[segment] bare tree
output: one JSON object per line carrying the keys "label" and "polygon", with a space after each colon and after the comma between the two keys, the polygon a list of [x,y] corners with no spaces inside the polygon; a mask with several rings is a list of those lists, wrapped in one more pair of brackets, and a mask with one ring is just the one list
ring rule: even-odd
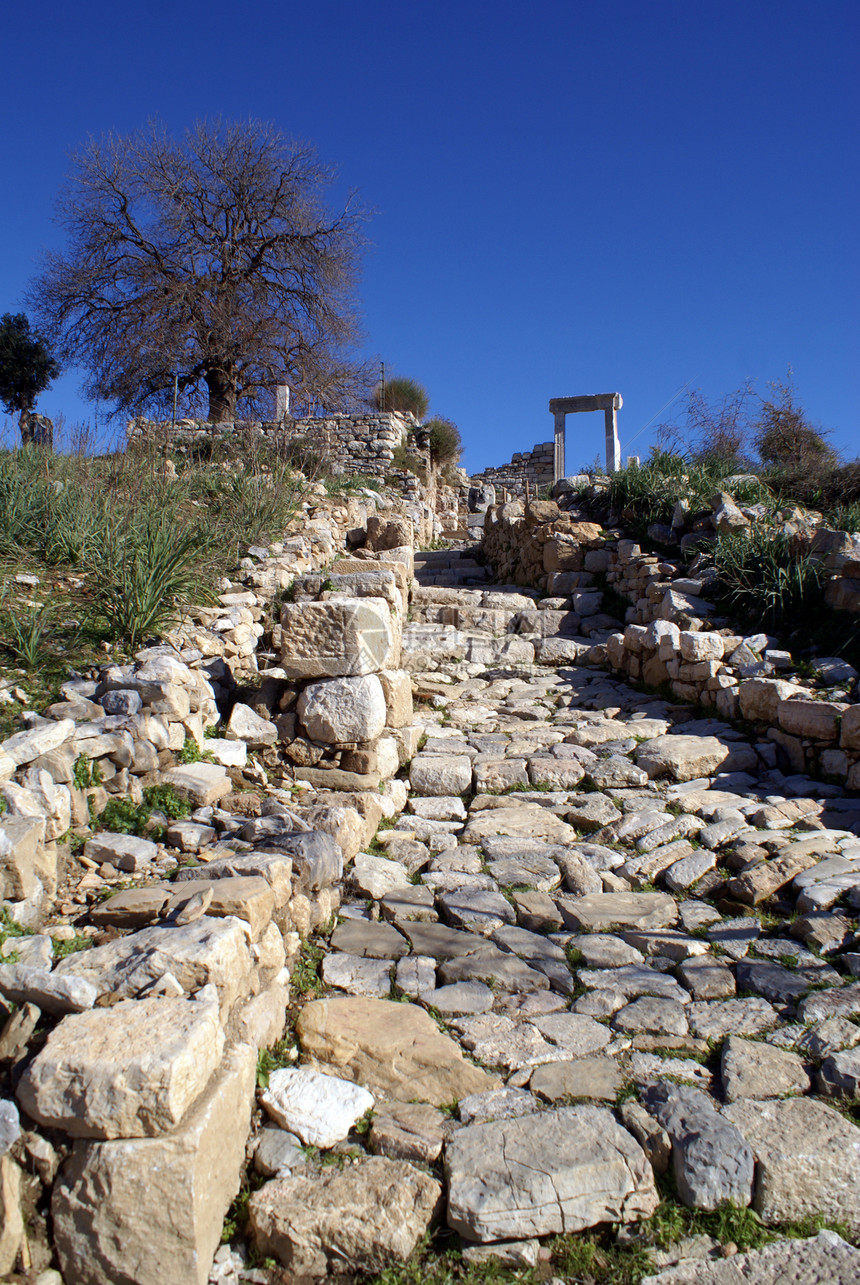
{"label": "bare tree", "polygon": [[155,123],[136,135],[92,140],[73,156],[73,168],[59,201],[57,219],[70,238],[65,252],[49,254],[28,298],[60,356],[88,370],[85,392],[113,404],[117,412],[165,411],[172,401],[176,374],[184,408],[205,388],[211,421],[233,420],[239,405],[246,414],[267,414],[273,384],[289,382],[299,395],[328,409],[345,406],[369,386],[366,371],[353,357],[359,334],[356,292],[365,216],[352,196],[333,214],[324,201],[333,176],[309,145],[291,141],[269,123],[225,121],[198,122],[177,142]]}

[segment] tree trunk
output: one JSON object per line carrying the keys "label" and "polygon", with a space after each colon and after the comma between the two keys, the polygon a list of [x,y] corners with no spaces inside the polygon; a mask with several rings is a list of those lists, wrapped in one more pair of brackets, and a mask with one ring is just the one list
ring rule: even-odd
{"label": "tree trunk", "polygon": [[210,422],[217,423],[234,420],[237,400],[237,389],[233,380],[229,374],[222,369],[211,369],[206,373],[205,378],[209,394],[209,403],[208,418]]}
{"label": "tree trunk", "polygon": [[34,399],[30,399],[21,407],[19,415],[19,427],[21,435],[22,445],[26,446],[32,443],[34,434],[34,428],[32,423]]}

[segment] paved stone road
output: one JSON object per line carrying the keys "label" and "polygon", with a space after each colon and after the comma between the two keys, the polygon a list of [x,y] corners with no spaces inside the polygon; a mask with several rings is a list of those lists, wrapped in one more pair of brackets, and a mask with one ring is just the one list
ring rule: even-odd
{"label": "paved stone road", "polygon": [[[411,765],[408,808],[347,871],[346,896],[321,969],[330,996],[304,1008],[297,1032],[307,1064],[367,1085],[375,1100],[369,1150],[419,1168],[444,1157],[448,1224],[471,1242],[528,1242],[504,1250],[509,1263],[534,1261],[540,1235],[647,1218],[658,1202],[654,1176],[672,1166],[680,1198],[696,1208],[751,1204],[766,1224],[819,1216],[860,1233],[860,1130],[842,1110],[860,1097],[860,955],[855,942],[860,894],[860,800],[773,768],[772,745],[758,746],[733,727],[640,692],[593,669],[519,665],[516,635],[503,633],[511,614],[541,608],[520,590],[493,588],[467,557],[417,557],[419,620],[406,629],[404,650],[415,680],[426,738]],[[278,1190],[251,1200],[259,1244],[300,1271],[319,1271],[345,1253],[368,1264],[376,1251],[332,1224],[331,1204],[343,1211],[377,1181],[365,1162],[360,1177],[315,1177],[291,1145]],[[860,1255],[830,1236],[797,1257],[797,1281],[860,1279]],[[772,1255],[731,1271],[702,1263],[665,1281],[780,1280],[782,1258]],[[443,1193],[413,1180],[409,1216],[398,1206],[399,1231],[410,1217],[419,1236]],[[285,1072],[285,1094],[302,1088],[303,1070]],[[329,1210],[325,1229],[306,1212],[311,1204]],[[459,1100],[458,1120],[438,1108]]]}

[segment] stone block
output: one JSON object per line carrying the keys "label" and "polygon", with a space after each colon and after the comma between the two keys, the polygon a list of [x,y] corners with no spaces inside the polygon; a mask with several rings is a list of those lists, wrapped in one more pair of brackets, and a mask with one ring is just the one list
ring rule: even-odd
{"label": "stone block", "polygon": [[224,767],[218,764],[200,762],[173,767],[163,773],[164,781],[185,792],[196,807],[203,807],[216,803],[232,791],[232,783]]}
{"label": "stone block", "polygon": [[777,711],[779,726],[786,733],[808,739],[833,741],[839,737],[840,719],[847,706],[837,702],[792,699],[780,701]]}
{"label": "stone block", "polygon": [[448,1225],[469,1241],[489,1242],[577,1231],[606,1222],[630,1222],[649,1217],[659,1203],[651,1167],[639,1144],[604,1107],[576,1106],[513,1119],[472,1125],[460,1129],[448,1145],[445,1169],[449,1184]]}
{"label": "stone block", "polygon": [[286,1269],[291,1280],[320,1279],[345,1272],[371,1274],[407,1260],[429,1228],[441,1204],[441,1186],[436,1180],[404,1161],[377,1156],[364,1159],[359,1165],[296,1174],[273,1180],[252,1196],[249,1207],[250,1228],[254,1246],[261,1255],[275,1257]]}
{"label": "stone block", "polygon": [[57,890],[57,855],[55,847],[44,844],[46,823],[44,817],[4,817],[0,822],[0,898],[17,901],[38,897],[40,887],[50,896]]}
{"label": "stone block", "polygon": [[256,1049],[244,1043],[231,1050],[203,1097],[177,1128],[161,1137],[78,1143],[54,1186],[52,1202],[54,1237],[64,1279],[82,1285],[163,1285],[167,1277],[173,1285],[206,1285],[226,1213],[239,1184],[254,1097]]}
{"label": "stone block", "polygon": [[738,1101],[724,1108],[722,1114],[738,1128],[755,1154],[756,1176],[752,1206],[767,1225],[819,1216],[845,1224],[854,1235],[860,1230],[860,1129],[831,1107],[806,1097],[762,1102]]}
{"label": "stone block", "polygon": [[391,728],[403,729],[411,723],[413,716],[412,682],[409,673],[404,670],[388,670],[380,672],[379,676],[386,704],[386,725]]}
{"label": "stone block", "polygon": [[371,674],[397,665],[397,619],[384,599],[364,598],[323,602],[284,603],[282,609],[282,666],[289,678],[311,678],[357,676]]}
{"label": "stone block", "polygon": [[386,703],[382,683],[375,673],[336,678],[330,681],[310,683],[299,697],[297,708],[298,716],[311,740],[327,744],[337,744],[374,741],[384,730],[386,718]]}
{"label": "stone block", "polygon": [[216,1004],[166,998],[122,1002],[116,1005],[66,1017],[56,1027],[19,1082],[16,1095],[29,1116],[48,1127],[60,1129],[74,1137],[95,1138],[142,1137],[162,1134],[176,1125],[205,1088],[222,1055],[225,1040]]}

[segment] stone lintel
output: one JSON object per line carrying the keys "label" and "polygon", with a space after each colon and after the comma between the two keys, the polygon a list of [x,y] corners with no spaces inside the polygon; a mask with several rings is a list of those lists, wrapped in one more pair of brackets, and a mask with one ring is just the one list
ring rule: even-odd
{"label": "stone lintel", "polygon": [[603,393],[605,394],[588,395],[566,398],[559,398],[551,399],[549,403],[549,412],[555,414],[562,414],[603,410],[616,410],[622,408],[622,396],[618,393]]}

